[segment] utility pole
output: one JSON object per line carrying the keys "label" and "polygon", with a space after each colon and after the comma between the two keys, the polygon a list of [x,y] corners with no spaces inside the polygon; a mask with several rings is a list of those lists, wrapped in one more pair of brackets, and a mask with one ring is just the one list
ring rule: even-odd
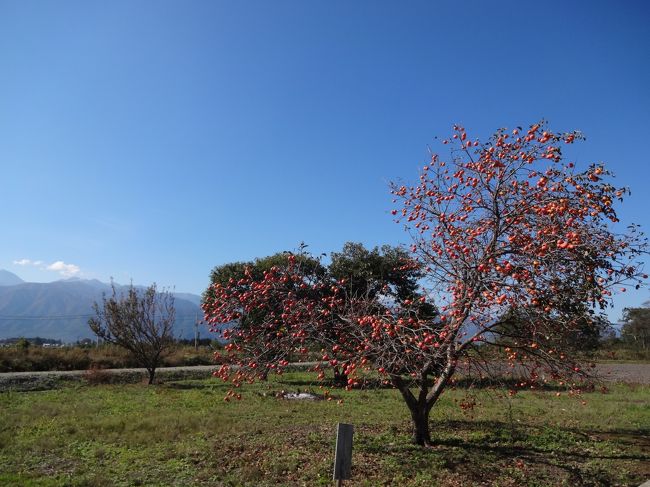
{"label": "utility pole", "polygon": [[198,350],[198,341],[199,331],[198,329],[199,325],[198,314],[197,312],[195,319],[195,341],[194,339],[195,350]]}

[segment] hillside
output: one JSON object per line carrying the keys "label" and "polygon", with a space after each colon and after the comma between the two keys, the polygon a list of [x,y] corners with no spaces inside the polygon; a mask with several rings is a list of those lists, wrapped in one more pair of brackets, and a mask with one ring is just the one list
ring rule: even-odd
{"label": "hillside", "polygon": [[21,278],[14,274],[6,270],[0,269],[0,286],[11,286],[20,284],[25,282]]}
{"label": "hillside", "polygon": [[[86,322],[93,314],[92,303],[101,301],[103,293],[111,294],[110,285],[96,280],[83,280],[79,279],[65,280],[48,283],[25,283],[17,276],[5,271],[21,281],[13,285],[0,284],[0,339],[21,336],[32,337],[37,336],[58,339],[68,342],[76,341],[83,338],[94,338]],[[194,326],[196,319],[202,317],[199,295],[184,294],[175,295],[176,320],[175,327],[175,335],[181,338],[190,338],[194,336]],[[7,282],[10,278],[0,271],[0,282]],[[199,330],[203,337],[207,337],[207,329],[203,326]],[[117,288],[125,289],[124,285]]]}

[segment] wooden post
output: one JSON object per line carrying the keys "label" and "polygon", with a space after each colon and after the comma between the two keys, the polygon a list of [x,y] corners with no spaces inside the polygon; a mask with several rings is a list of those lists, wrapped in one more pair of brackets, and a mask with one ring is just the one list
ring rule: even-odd
{"label": "wooden post", "polygon": [[352,450],[353,436],[353,425],[349,424],[339,423],[337,425],[337,434],[335,455],[334,464],[334,472],[333,479],[337,481],[337,486],[343,486],[343,480],[351,479]]}

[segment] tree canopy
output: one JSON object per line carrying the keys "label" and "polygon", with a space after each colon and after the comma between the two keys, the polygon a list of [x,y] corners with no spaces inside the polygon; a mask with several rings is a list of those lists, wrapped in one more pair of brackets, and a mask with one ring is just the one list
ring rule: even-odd
{"label": "tree canopy", "polygon": [[644,307],[634,308],[625,308],[623,315],[623,325],[621,329],[621,336],[624,341],[636,348],[647,350],[650,348],[650,310],[649,303],[645,303]]}
{"label": "tree canopy", "polygon": [[174,295],[167,291],[159,292],[155,283],[144,290],[140,290],[131,285],[125,294],[119,294],[112,283],[112,295],[108,298],[104,295],[102,303],[94,302],[93,307],[96,316],[88,321],[91,330],[101,339],[124,348],[149,372],[149,384],[153,384],[156,370],[162,361],[162,355],[173,343],[173,325],[175,318]]}
{"label": "tree canopy", "polygon": [[[261,312],[264,318],[253,329],[238,333],[239,340],[229,345],[230,365],[223,365],[217,375],[236,384],[258,377],[261,366],[281,371],[289,362],[280,354],[269,361],[268,348],[282,352],[306,353],[308,343],[319,343],[323,360],[333,367],[344,366],[349,388],[355,386],[362,371],[374,370],[400,391],[413,419],[415,443],[430,445],[428,414],[461,365],[466,373],[488,374],[489,368],[474,351],[481,344],[496,347],[504,360],[525,373],[518,386],[534,387],[551,378],[585,376],[570,345],[578,330],[594,321],[585,322],[585,310],[603,311],[611,301],[612,292],[625,283],[639,284],[644,278],[638,257],[646,251],[644,236],[633,226],[624,235],[611,231],[610,223],[619,222],[613,205],[627,194],[627,188],[615,188],[609,181],[611,174],[601,163],[580,169],[562,157],[562,147],[582,139],[580,132],[553,132],[544,124],[534,124],[528,129],[499,130],[487,141],[472,139],[463,127],[456,126],[451,137],[442,143],[452,147],[450,160],[433,155],[415,184],[391,183],[395,221],[404,225],[412,240],[409,254],[390,269],[371,262],[382,254],[389,262],[392,252],[370,251],[351,245],[333,257],[331,272],[318,275],[302,264],[309,255],[289,255],[287,267],[274,266],[257,279],[250,270],[240,281],[214,285],[204,305],[207,320],[215,325],[242,317],[242,313]],[[395,282],[375,286],[374,275],[389,276]],[[500,318],[517,309],[517,319],[505,326]],[[261,342],[256,338],[270,329],[274,332]],[[322,364],[314,368],[324,378]],[[509,340],[498,340],[507,331]]]}

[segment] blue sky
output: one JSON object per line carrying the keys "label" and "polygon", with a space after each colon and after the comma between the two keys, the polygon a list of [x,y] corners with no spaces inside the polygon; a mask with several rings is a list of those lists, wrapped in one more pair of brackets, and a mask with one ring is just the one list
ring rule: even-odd
{"label": "blue sky", "polygon": [[[646,2],[544,2],[154,1],[0,1],[0,148],[2,224],[0,266],[33,281],[50,281],[66,275],[173,286],[179,291],[202,292],[212,266],[295,248],[303,240],[317,253],[339,249],[345,241],[361,241],[367,245],[408,243],[408,236],[391,221],[387,181],[415,179],[435,136],[447,136],[453,123],[463,124],[472,135],[487,136],[500,126],[528,125],[545,117],[556,130],[581,129],[588,138],[575,152],[578,163],[604,161],[616,172],[618,184],[631,186],[633,194],[620,209],[621,219],[650,229],[650,172],[646,144],[650,126],[650,5]],[[645,290],[617,297],[613,319],[623,306],[639,305],[650,297]]]}

